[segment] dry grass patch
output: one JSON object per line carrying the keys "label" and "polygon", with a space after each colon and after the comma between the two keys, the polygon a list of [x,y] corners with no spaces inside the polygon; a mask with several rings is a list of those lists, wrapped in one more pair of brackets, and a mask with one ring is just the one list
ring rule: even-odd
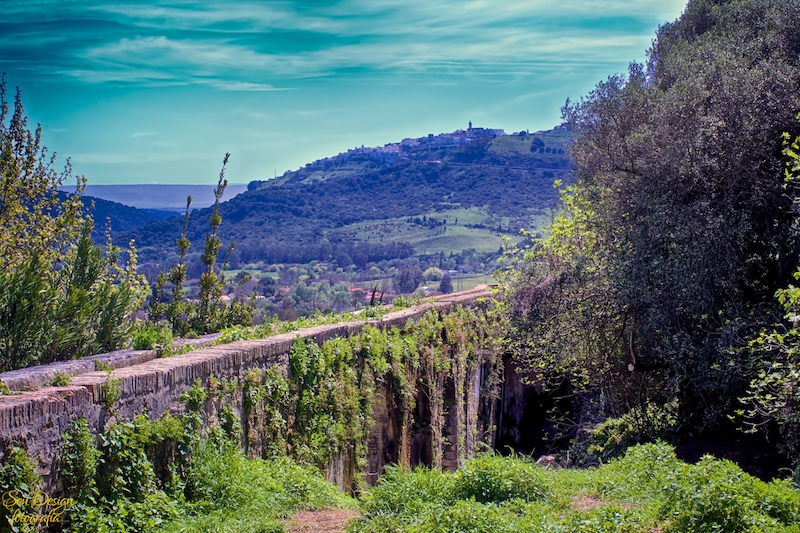
{"label": "dry grass patch", "polygon": [[334,509],[330,508],[317,511],[298,511],[287,524],[287,533],[344,533],[351,519],[357,517],[357,512],[353,510],[343,509]]}

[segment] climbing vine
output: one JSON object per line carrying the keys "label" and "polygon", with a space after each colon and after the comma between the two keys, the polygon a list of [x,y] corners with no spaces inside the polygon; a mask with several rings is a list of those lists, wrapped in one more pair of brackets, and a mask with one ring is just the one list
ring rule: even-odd
{"label": "climbing vine", "polygon": [[[217,501],[216,488],[207,486],[208,479],[216,479],[209,469],[243,452],[253,460],[285,461],[287,457],[306,468],[328,471],[338,464],[338,481],[357,491],[362,483],[369,450],[369,439],[377,398],[386,396],[397,427],[396,461],[402,469],[422,460],[436,467],[457,466],[474,454],[482,441],[491,446],[493,405],[479,407],[480,395],[498,397],[486,388],[498,385],[499,368],[486,334],[490,322],[482,308],[458,308],[446,314],[429,309],[419,320],[385,330],[365,325],[358,334],[318,343],[296,337],[286,365],[252,369],[239,379],[200,378],[179,398],[186,407],[180,417],[168,414],[154,422],[142,414],[132,421],[109,424],[95,438],[84,420],[77,420],[65,436],[61,457],[63,486],[76,503],[64,527],[69,530],[150,530],[163,522],[183,520],[192,515],[191,505],[206,505]],[[413,457],[412,447],[426,442],[430,449]]]}

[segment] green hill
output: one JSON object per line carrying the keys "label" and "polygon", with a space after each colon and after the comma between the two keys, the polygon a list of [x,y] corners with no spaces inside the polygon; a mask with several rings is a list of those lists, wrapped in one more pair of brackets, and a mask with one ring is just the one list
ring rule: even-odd
{"label": "green hill", "polygon": [[[105,243],[106,222],[110,219],[111,229],[115,242],[119,242],[117,236],[156,221],[163,221],[180,213],[157,209],[141,209],[100,198],[82,195],[81,198],[84,214],[91,216],[94,220],[95,225],[92,234],[93,240],[98,243]],[[69,193],[63,190],[58,193],[60,198],[66,199]]]}
{"label": "green hill", "polygon": [[[559,202],[553,181],[570,177],[570,165],[566,151],[571,138],[566,130],[530,134],[498,136],[481,135],[458,146],[434,146],[445,137],[404,141],[415,145],[393,153],[389,148],[359,149],[311,163],[300,169],[272,180],[251,182],[247,191],[221,204],[220,213],[224,221],[219,231],[224,242],[236,241],[237,255],[245,262],[261,260],[274,262],[300,255],[305,257],[315,247],[322,256],[313,258],[324,259],[329,246],[339,246],[412,244],[414,253],[446,252],[466,250],[497,251],[503,235],[518,236],[520,228],[539,229]],[[180,219],[154,222],[125,234],[123,238],[135,238],[143,257],[156,259],[175,252],[175,240],[180,232]],[[193,211],[188,232],[194,251],[200,251],[208,225],[209,210]]]}

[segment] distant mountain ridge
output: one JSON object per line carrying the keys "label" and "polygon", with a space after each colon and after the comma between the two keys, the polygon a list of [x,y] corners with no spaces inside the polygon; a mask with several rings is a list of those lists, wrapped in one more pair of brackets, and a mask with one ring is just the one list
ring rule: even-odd
{"label": "distant mountain ridge", "polygon": [[[416,145],[402,151],[404,159],[386,160],[374,155],[379,149],[357,149],[332,157],[318,160],[275,179],[250,182],[247,191],[222,203],[219,211],[223,219],[219,234],[225,242],[236,241],[236,252],[242,261],[270,261],[276,250],[324,244],[410,242],[418,254],[433,251],[498,250],[502,235],[518,235],[519,229],[541,227],[558,204],[558,194],[553,185],[555,178],[569,182],[572,167],[566,152],[572,136],[564,128],[545,132],[498,135],[488,130],[464,142],[446,143],[434,136],[418,138]],[[181,219],[152,222],[125,234],[125,238],[135,238],[143,256],[157,258],[174,253],[175,239],[180,235]],[[193,252],[199,252],[208,228],[209,208],[192,212],[188,232]]]}
{"label": "distant mountain ridge", "polygon": [[[107,222],[111,225],[112,236],[117,244],[120,244],[116,236],[155,221],[161,221],[180,214],[179,212],[154,209],[140,209],[119,203],[82,194],[81,199],[84,214],[92,217],[94,222],[93,235],[94,242],[105,243],[105,234]],[[66,199],[69,193],[61,190],[57,193],[61,199]]]}
{"label": "distant mountain ridge", "polygon": [[[88,184],[83,192],[84,196],[89,196],[141,209],[163,210],[168,211],[181,212],[185,210],[187,197],[192,196],[193,200],[192,205],[193,209],[208,207],[215,202],[214,193],[215,185],[148,184],[120,185],[100,185]],[[246,184],[229,184],[226,193],[226,197],[230,198],[246,190]],[[75,192],[76,186],[64,186],[59,189],[70,194]]]}

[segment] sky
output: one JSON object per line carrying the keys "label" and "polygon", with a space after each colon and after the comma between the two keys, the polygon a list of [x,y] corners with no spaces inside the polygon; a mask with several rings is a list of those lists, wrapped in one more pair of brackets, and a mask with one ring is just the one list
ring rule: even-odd
{"label": "sky", "polygon": [[0,72],[5,72],[8,99],[18,85],[30,124],[42,124],[44,144],[59,154],[59,162],[70,156],[75,173],[85,175],[91,184],[215,184],[225,152],[232,153],[226,175],[232,184],[263,180],[357,146],[378,146],[408,138],[465,129],[468,124],[511,131],[550,129],[560,123],[560,110],[567,98],[578,99],[611,74],[625,72],[630,61],[642,62],[659,25],[675,20],[685,8],[685,0],[375,0],[123,2],[4,0],[0,20]]}

